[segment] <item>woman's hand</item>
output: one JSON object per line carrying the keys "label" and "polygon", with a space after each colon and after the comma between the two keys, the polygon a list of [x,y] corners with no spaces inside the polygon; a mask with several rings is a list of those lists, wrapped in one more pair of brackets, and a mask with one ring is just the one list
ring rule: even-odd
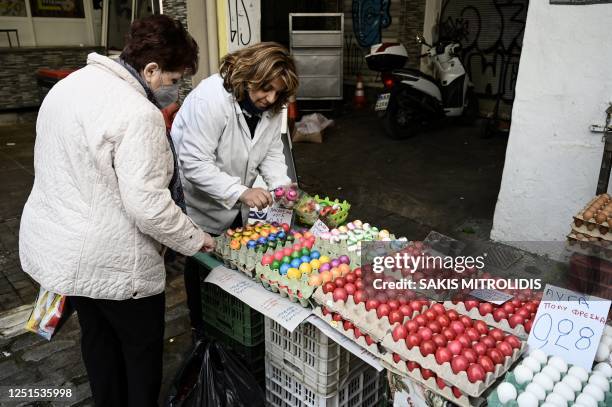
{"label": "woman's hand", "polygon": [[200,251],[203,252],[209,253],[213,251],[216,245],[215,241],[208,233],[204,233],[204,241]]}
{"label": "woman's hand", "polygon": [[272,204],[273,200],[272,195],[267,190],[260,188],[249,188],[240,196],[239,200],[250,208],[255,206],[259,211]]}

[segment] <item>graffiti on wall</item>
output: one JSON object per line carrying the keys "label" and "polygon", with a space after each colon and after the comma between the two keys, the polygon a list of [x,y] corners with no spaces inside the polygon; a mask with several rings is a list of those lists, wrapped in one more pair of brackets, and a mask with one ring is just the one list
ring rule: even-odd
{"label": "graffiti on wall", "polygon": [[362,47],[368,47],[380,42],[382,29],[388,27],[391,23],[391,16],[389,10],[391,0],[353,0],[352,7],[352,17],[354,34],[357,40]]}
{"label": "graffiti on wall", "polygon": [[228,51],[231,52],[256,43],[260,42],[260,0],[227,0],[227,37]]}
{"label": "graffiti on wall", "polygon": [[503,101],[511,103],[515,96],[515,90],[527,12],[528,0],[490,0],[485,2],[474,0],[443,0],[442,10],[439,27],[440,39],[454,39],[459,40],[462,46],[462,59],[470,77],[474,83],[477,94],[494,98],[500,96]]}

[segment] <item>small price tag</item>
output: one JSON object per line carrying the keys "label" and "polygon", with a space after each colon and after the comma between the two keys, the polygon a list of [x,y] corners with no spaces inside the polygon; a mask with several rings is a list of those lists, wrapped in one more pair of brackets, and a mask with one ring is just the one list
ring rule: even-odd
{"label": "small price tag", "polygon": [[470,291],[470,295],[477,298],[497,305],[501,305],[514,297],[509,294],[495,290],[479,289],[471,292]]}
{"label": "small price tag", "polygon": [[327,225],[319,219],[313,224],[313,225],[310,230],[310,231],[315,237],[319,237],[322,233],[329,232],[329,229]]}
{"label": "small price tag", "polygon": [[541,302],[534,320],[528,340],[529,348],[539,348],[547,354],[562,357],[567,363],[584,367],[587,371],[591,370],[594,359],[605,325],[611,301],[592,296],[577,293],[563,288],[547,285]]}
{"label": "small price tag", "polygon": [[275,204],[271,207],[270,207],[267,213],[266,220],[269,223],[277,222],[281,224],[285,223],[291,225],[293,218],[293,211],[290,209],[283,208]]}

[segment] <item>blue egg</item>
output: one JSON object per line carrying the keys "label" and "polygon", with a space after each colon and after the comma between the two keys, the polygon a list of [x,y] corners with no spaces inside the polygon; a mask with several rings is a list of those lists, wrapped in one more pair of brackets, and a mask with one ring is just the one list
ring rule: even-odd
{"label": "blue egg", "polygon": [[278,239],[282,239],[281,240],[286,238],[286,233],[283,231],[282,231],[278,233],[277,236]]}
{"label": "blue egg", "polygon": [[267,243],[267,239],[264,237],[260,237],[257,241],[257,243],[262,244],[263,244]]}
{"label": "blue egg", "polygon": [[271,239],[276,239],[277,235],[276,233],[270,233],[268,236],[269,241]]}
{"label": "blue egg", "polygon": [[310,257],[312,259],[319,259],[321,255],[319,254],[321,253],[315,250],[313,250],[312,252],[311,250]]}
{"label": "blue egg", "polygon": [[253,240],[249,240],[251,241],[248,241],[247,246],[250,249],[254,249],[256,247],[257,243],[257,242]]}
{"label": "blue egg", "polygon": [[302,256],[300,259],[302,263],[309,263],[311,260],[312,259],[308,256]]}
{"label": "blue egg", "polygon": [[285,263],[280,266],[280,270],[279,270],[281,275],[283,275],[287,274],[288,269],[291,267],[290,265]]}
{"label": "blue egg", "polygon": [[292,266],[290,267],[299,268],[302,262],[301,259],[293,259],[290,264]]}

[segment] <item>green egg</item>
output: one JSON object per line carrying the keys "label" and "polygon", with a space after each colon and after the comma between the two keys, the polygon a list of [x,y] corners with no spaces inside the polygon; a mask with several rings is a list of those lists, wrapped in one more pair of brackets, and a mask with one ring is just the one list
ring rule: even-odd
{"label": "green egg", "polygon": [[294,251],[293,253],[292,251],[291,258],[294,259],[298,259],[302,256],[300,252],[301,251]]}
{"label": "green egg", "polygon": [[310,254],[310,250],[306,247],[304,247],[301,251],[301,255],[304,256],[309,256]]}
{"label": "green egg", "polygon": [[282,259],[282,263],[287,263],[287,264],[291,262],[292,258],[288,256],[284,256]]}
{"label": "green egg", "polygon": [[293,242],[295,240],[293,235],[289,234],[288,233],[286,240],[286,241],[291,242]]}
{"label": "green egg", "polygon": [[281,263],[278,261],[276,260],[272,262],[271,267],[274,270],[279,270],[280,268]]}

